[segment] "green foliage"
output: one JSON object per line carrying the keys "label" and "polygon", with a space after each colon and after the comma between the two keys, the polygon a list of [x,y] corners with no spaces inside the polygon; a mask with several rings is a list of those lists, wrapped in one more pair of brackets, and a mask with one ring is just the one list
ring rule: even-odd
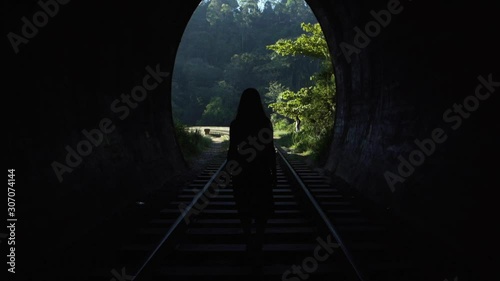
{"label": "green foliage", "polygon": [[303,88],[298,91],[294,92],[288,89],[280,93],[275,103],[270,104],[270,107],[276,112],[284,116],[294,119],[301,119],[310,107],[308,103],[312,98],[308,93],[307,88]]}
{"label": "green foliage", "polygon": [[[284,1],[280,0],[204,0],[199,5],[187,26],[178,50],[173,74],[172,101],[174,117],[189,125],[228,125],[235,113],[240,94],[246,87],[254,87],[264,94],[271,81],[278,81],[285,87],[292,90],[311,85],[310,76],[320,69],[320,63],[306,58],[276,56],[265,47],[281,38],[290,38],[298,36],[302,33],[299,23],[315,21],[315,17],[303,0]],[[266,106],[268,113],[272,110]],[[267,103],[275,102],[274,98]]]}
{"label": "green foliage", "polygon": [[[320,26],[304,0],[203,0],[189,22],[179,47],[173,74],[172,103],[174,116],[185,124],[194,125],[212,125],[227,126],[234,117],[241,92],[248,87],[256,87],[263,95],[263,101],[276,131],[281,131],[281,138],[277,142],[300,152],[308,153],[319,160],[330,145],[335,109],[335,82],[329,49]],[[204,140],[200,132],[187,136],[184,129],[178,129],[178,134],[188,147],[186,151],[196,151],[195,147]],[[294,121],[301,121],[301,130],[296,133]]]}
{"label": "green foliage", "polygon": [[225,126],[231,122],[234,117],[235,113],[232,109],[236,108],[239,101],[237,96],[233,94],[235,91],[232,85],[225,81],[220,81],[209,90],[211,96],[212,96],[208,104],[206,105],[201,117],[202,118],[195,123],[198,125],[204,125],[208,124],[216,126]]}
{"label": "green foliage", "polygon": [[325,155],[328,155],[329,150],[333,135],[332,130],[328,130],[321,134],[315,134],[314,132],[307,129],[305,129],[298,132],[292,132],[292,145],[288,147],[296,152],[310,154],[314,160],[318,162],[322,162],[326,160]]}
{"label": "green foliage", "polygon": [[330,62],[330,55],[328,47],[319,23],[314,24],[308,23],[302,23],[301,26],[305,33],[294,39],[279,39],[275,44],[267,46],[268,49],[275,51],[278,55],[285,56],[292,56],[301,55],[313,58],[323,59],[326,63]]}
{"label": "green foliage", "polygon": [[217,95],[216,97],[213,97],[207,105],[203,113],[201,120],[197,121],[199,125],[204,124],[210,124],[219,125],[228,124],[234,117],[232,113],[225,109],[229,107],[227,101]]}
{"label": "green foliage", "polygon": [[275,141],[276,144],[282,147],[290,148],[293,147],[293,134],[292,132],[288,132],[280,135]]}
{"label": "green foliage", "polygon": [[273,127],[275,131],[281,131],[290,132],[293,130],[294,126],[292,122],[287,118],[279,118],[281,117],[277,114],[271,114],[271,122],[273,123]]}
{"label": "green foliage", "polygon": [[276,81],[273,81],[269,83],[269,87],[265,88],[268,90],[264,95],[264,101],[268,104],[276,102],[281,93],[287,90],[287,88],[282,84]]}
{"label": "green foliage", "polygon": [[210,138],[203,136],[199,130],[193,132],[189,131],[187,127],[179,122],[175,122],[174,127],[177,138],[178,143],[183,154],[186,159],[189,159],[200,154],[200,153],[211,145],[212,141]]}
{"label": "green foliage", "polygon": [[[279,39],[276,44],[267,47],[282,56],[291,56],[302,55],[323,60],[323,69],[310,78],[314,85],[302,88],[297,91],[293,91],[289,89],[282,89],[276,98],[276,102],[270,104],[270,107],[276,112],[286,117],[296,120],[304,121],[304,125],[309,127],[312,133],[317,134],[323,134],[333,126],[335,89],[333,70],[325,39],[323,35],[319,24],[304,24],[303,22],[302,27],[305,33],[293,40],[289,39]],[[277,87],[271,83],[269,88],[274,89]]]}
{"label": "green foliage", "polygon": [[233,16],[233,10],[239,6],[236,0],[211,0],[213,1],[208,1],[208,5],[206,13],[206,19],[212,26],[225,21],[231,20]]}
{"label": "green foliage", "polygon": [[299,124],[301,129],[296,131],[292,135],[293,144],[291,148],[299,152],[311,152],[317,160],[322,160],[319,156],[329,149],[329,143],[331,143],[333,123],[335,111],[335,94],[336,90],[332,64],[327,44],[319,24],[308,24],[302,23],[303,34],[294,39],[279,39],[275,44],[267,46],[267,48],[274,51],[277,55],[284,56],[303,56],[320,60],[322,65],[322,69],[309,78],[314,83],[312,86],[304,87],[296,91],[293,91],[276,82],[270,83],[269,92],[266,97],[276,100],[268,105],[277,113],[287,118],[295,120],[297,124],[297,129]]}

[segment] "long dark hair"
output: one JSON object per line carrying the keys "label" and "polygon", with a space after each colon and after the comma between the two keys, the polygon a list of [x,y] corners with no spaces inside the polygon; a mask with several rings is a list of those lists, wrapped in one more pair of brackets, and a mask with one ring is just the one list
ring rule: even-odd
{"label": "long dark hair", "polygon": [[248,88],[243,91],[241,96],[236,116],[236,120],[243,121],[248,121],[257,120],[268,119],[263,107],[260,95],[258,91],[254,88]]}

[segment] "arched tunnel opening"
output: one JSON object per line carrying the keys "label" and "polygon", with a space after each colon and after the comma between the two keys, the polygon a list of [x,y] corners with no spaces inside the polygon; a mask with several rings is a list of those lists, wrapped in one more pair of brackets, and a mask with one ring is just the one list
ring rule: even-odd
{"label": "arched tunnel opening", "polygon": [[[48,279],[97,280],[90,276],[100,271],[106,280],[125,276],[116,249],[121,242],[131,239],[131,233],[152,210],[136,201],[153,202],[149,196],[159,189],[165,190],[163,199],[167,198],[188,169],[175,139],[171,102],[172,74],[179,43],[189,19],[199,4],[197,0],[175,3],[154,1],[138,4],[110,1],[103,3],[96,1],[75,2],[55,1],[6,2],[4,22],[7,46],[7,162],[9,177],[7,228],[0,232],[11,276],[20,280]],[[339,1],[307,0],[321,26],[332,54],[337,90],[333,139],[323,167],[332,185],[362,199],[372,208],[397,217],[423,238],[422,243],[436,245],[447,250],[446,260],[435,264],[435,274],[430,274],[426,280],[484,280],[494,273],[495,195],[499,128],[494,113],[498,100],[498,44],[495,39],[494,8],[487,2],[429,3],[410,1]],[[428,251],[429,260],[438,253]],[[415,280],[409,272],[406,280]]]}
{"label": "arched tunnel opening", "polygon": [[177,133],[177,140],[185,157],[191,158],[199,149],[200,134],[204,131],[213,133],[205,133],[202,146],[212,137],[216,141],[220,141],[220,135],[228,136],[229,125],[235,116],[240,96],[244,89],[252,87],[258,90],[261,96],[266,114],[271,120],[277,138],[281,146],[318,162],[325,161],[331,139],[335,110],[335,80],[331,53],[321,28],[314,14],[305,1],[251,1],[238,3],[237,1],[201,1],[187,24],[177,51],[172,77],[172,113]]}

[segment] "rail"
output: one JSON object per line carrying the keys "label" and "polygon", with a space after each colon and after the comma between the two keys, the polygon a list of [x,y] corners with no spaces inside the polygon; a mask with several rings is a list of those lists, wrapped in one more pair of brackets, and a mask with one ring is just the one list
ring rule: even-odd
{"label": "rail", "polygon": [[293,177],[312,205],[327,227],[329,231],[333,236],[336,240],[349,262],[352,266],[358,277],[362,281],[367,281],[360,267],[341,237],[331,222],[307,187],[283,154],[282,149],[277,146],[276,145],[276,149],[280,158]]}
{"label": "rail", "polygon": [[186,216],[194,206],[205,193],[214,181],[220,172],[225,166],[227,162],[227,160],[223,162],[223,163],[209,180],[193,199],[192,201],[181,214],[172,225],[156,247],[148,256],[144,263],[140,267],[132,279],[132,281],[140,280],[141,275],[145,272],[146,268],[150,265],[155,256],[163,246],[167,240],[171,237],[175,230],[177,230],[185,220]]}

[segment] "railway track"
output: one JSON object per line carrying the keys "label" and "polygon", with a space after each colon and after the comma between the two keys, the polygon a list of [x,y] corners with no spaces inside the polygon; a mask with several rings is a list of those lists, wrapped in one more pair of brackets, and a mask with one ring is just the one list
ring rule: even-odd
{"label": "railway track", "polygon": [[[395,245],[388,234],[393,222],[375,218],[356,206],[355,199],[334,188],[327,180],[300,161],[288,159],[285,153],[278,147],[277,185],[273,190],[275,213],[269,220],[266,228],[262,255],[258,267],[246,257],[244,238],[233,197],[231,185],[216,184],[216,177],[224,171],[225,160],[220,157],[215,157],[198,178],[180,192],[176,199],[169,203],[159,214],[137,233],[135,240],[122,249],[122,263],[127,270],[129,280],[192,280],[199,278],[206,280],[363,280],[431,280],[420,276],[426,274],[413,259],[408,259],[412,254],[408,247],[401,251],[400,245]],[[210,198],[207,194],[211,185],[217,189],[216,195]]]}

